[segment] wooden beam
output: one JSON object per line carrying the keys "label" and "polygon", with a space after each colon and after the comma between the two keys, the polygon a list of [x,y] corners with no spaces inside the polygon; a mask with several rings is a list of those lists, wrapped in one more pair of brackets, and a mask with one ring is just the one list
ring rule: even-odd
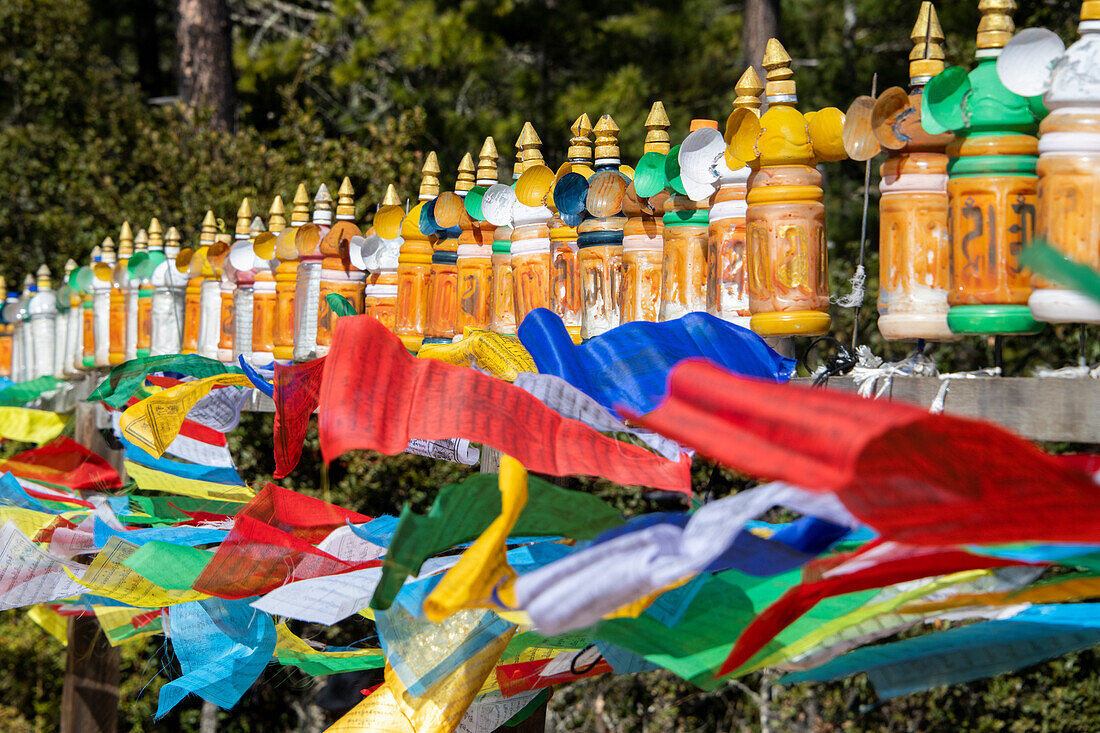
{"label": "wooden beam", "polygon": [[[1053,442],[1100,443],[1100,380],[1088,378],[1069,379],[1057,378],[1003,378],[950,379],[944,402],[944,412],[997,423],[1030,440]],[[941,388],[942,381],[935,377],[904,377],[895,377],[881,398],[903,401],[929,409]],[[828,388],[856,392],[857,386],[849,376],[829,379]],[[797,383],[808,384],[810,379],[797,379]],[[880,379],[874,392],[884,384]]]}

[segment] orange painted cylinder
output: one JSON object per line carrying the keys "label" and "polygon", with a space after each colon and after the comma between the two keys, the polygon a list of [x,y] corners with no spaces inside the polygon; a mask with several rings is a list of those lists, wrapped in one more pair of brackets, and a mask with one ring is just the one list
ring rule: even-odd
{"label": "orange painted cylinder", "polygon": [[93,301],[91,295],[85,295],[82,301],[82,351],[81,358],[82,364],[85,369],[93,368],[95,360],[95,334]]}
{"label": "orange painted cylinder", "polygon": [[661,294],[661,304],[659,317],[661,321],[673,320],[689,313],[706,310],[707,284],[707,255],[709,243],[709,214],[707,201],[696,205],[685,197],[677,196],[670,199],[671,211],[665,215],[663,232],[664,248]]}
{"label": "orange painted cylinder", "polygon": [[947,325],[948,293],[950,286],[950,241],[948,215],[947,176],[947,155],[933,152],[914,152],[888,158],[881,167],[880,223],[879,330],[886,339],[949,339],[953,336]]}
{"label": "orange painted cylinder", "polygon": [[825,234],[825,214],[820,173],[808,166],[775,166],[761,168],[750,175],[746,229],[749,268],[749,299],[752,329],[763,336],[817,335],[827,332],[830,325],[828,273]]}
{"label": "orange painted cylinder", "polygon": [[495,234],[495,240],[492,246],[491,265],[492,269],[490,301],[491,305],[490,330],[497,333],[515,335],[517,326],[514,298],[513,272],[511,258],[511,227],[498,227]]}
{"label": "orange painted cylinder", "polygon": [[581,332],[582,339],[588,339],[603,333],[620,324],[622,311],[623,247],[622,242],[625,217],[609,217],[602,219],[585,220],[578,228],[578,256],[584,303]]}
{"label": "orange painted cylinder", "polygon": [[623,299],[621,322],[642,321],[654,322],[658,320],[661,298],[662,273],[664,256],[663,237],[637,234],[624,236],[622,252],[623,284]]}
{"label": "orange painted cylinder", "polygon": [[1019,263],[1018,252],[1033,239],[1037,199],[1036,178],[1028,176],[973,176],[951,179],[948,183],[952,248],[951,290],[948,297],[950,305],[1025,305],[1031,293],[1030,275]]}
{"label": "orange painted cylinder", "polygon": [[137,327],[136,348],[139,356],[148,356],[151,345],[152,323],[152,303],[153,287],[142,285],[137,294],[138,299],[137,308]]}
{"label": "orange painted cylinder", "polygon": [[364,297],[364,312],[378,320],[390,330],[393,331],[395,327],[397,291],[397,277],[396,272],[390,271],[370,275]]}
{"label": "orange painted cylinder", "polygon": [[296,280],[298,263],[293,260],[278,263],[275,271],[276,295],[273,354],[276,361],[289,362],[293,360]]}
{"label": "orange painted cylinder", "polygon": [[397,297],[395,321],[395,332],[402,340],[407,349],[416,352],[422,341],[427,320],[428,302],[428,283],[431,272],[431,248],[427,242],[410,242],[407,238],[400,255],[397,276],[398,293]]}
{"label": "orange painted cylinder", "polygon": [[511,239],[511,263],[513,276],[514,298],[517,325],[521,324],[528,313],[537,308],[550,308],[551,274],[551,245],[548,226],[544,222],[514,227]]}
{"label": "orange painted cylinder", "polygon": [[583,298],[579,274],[577,231],[575,227],[567,227],[558,219],[553,219],[550,224],[551,254],[551,288],[550,297],[552,310],[561,318],[568,331],[575,339],[579,339]]}
{"label": "orange painted cylinder", "polygon": [[464,228],[459,239],[457,254],[458,307],[456,329],[456,335],[464,334],[465,328],[488,329],[491,318],[491,294],[493,229],[478,222],[471,228]]}
{"label": "orange painted cylinder", "polygon": [[113,366],[125,362],[126,314],[125,293],[118,287],[112,289],[110,293],[109,320],[109,364]]}
{"label": "orange painted cylinder", "polygon": [[454,250],[435,251],[433,257],[427,291],[427,312],[424,335],[426,339],[451,341],[455,335],[458,319],[458,279],[457,254]]}
{"label": "orange painted cylinder", "polygon": [[337,294],[347,299],[352,305],[357,314],[364,313],[364,299],[365,281],[358,277],[359,273],[355,272],[349,274],[342,270],[335,270],[323,269],[320,284],[320,294],[318,316],[318,326],[316,342],[319,347],[329,347],[332,342],[332,335],[335,325],[333,313],[328,301],[327,295],[331,293]]}
{"label": "orange painted cylinder", "polygon": [[707,285],[707,312],[725,320],[748,327],[750,313],[748,291],[748,270],[746,240],[746,216],[745,189],[743,185],[729,185],[721,188],[712,198],[708,222]]}
{"label": "orange painted cylinder", "polygon": [[253,306],[253,327],[251,348],[254,354],[273,354],[275,347],[275,325],[278,296],[275,291],[273,283],[257,279],[254,287]]}
{"label": "orange painted cylinder", "polygon": [[13,335],[12,326],[4,325],[0,327],[0,376],[7,377],[11,377],[12,357]]}
{"label": "orange painted cylinder", "polygon": [[[223,361],[228,362],[232,360],[235,330],[234,292],[235,288],[228,288],[222,287],[220,295],[219,335],[218,348]],[[228,357],[223,359],[225,352],[228,352]]]}

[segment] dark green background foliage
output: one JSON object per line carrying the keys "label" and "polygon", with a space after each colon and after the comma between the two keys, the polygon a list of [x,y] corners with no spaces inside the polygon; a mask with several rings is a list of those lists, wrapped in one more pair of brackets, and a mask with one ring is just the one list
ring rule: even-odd
{"label": "dark green background foliage", "polygon": [[[262,213],[277,192],[288,202],[298,181],[335,184],[347,174],[357,190],[359,216],[367,218],[391,181],[404,197],[414,195],[424,151],[437,149],[447,185],[463,152],[476,153],[487,134],[496,137],[503,175],[511,171],[513,144],[524,119],[533,121],[550,162],[562,159],[574,118],[611,113],[620,127],[623,156],[630,163],[640,155],[644,119],[652,100],[664,101],[679,141],[692,117],[725,118],[740,74],[742,3],[719,0],[662,0],[648,4],[607,0],[374,0],[231,1],[240,126],[236,135],[211,131],[174,105],[148,102],[176,94],[174,10],[170,0],[3,0],[0,4],[0,271],[11,286],[44,261],[57,273],[70,255],[80,261],[125,219],[143,227],[153,215],[191,240],[207,207],[230,222],[243,195]],[[759,674],[705,693],[662,673],[588,680],[556,693],[549,718],[559,730],[880,730],[1071,731],[1100,729],[1100,700],[1094,652],[1085,652],[984,682],[914,695],[879,705],[865,679],[780,690]],[[795,61],[802,109],[839,106],[868,91],[876,71],[879,89],[906,83],[910,31],[919,3],[915,0],[783,0],[782,40]],[[315,428],[310,431],[300,467],[282,484],[369,514],[396,513],[405,502],[425,511],[440,486],[459,479],[468,469],[423,458],[356,453],[322,472]],[[57,729],[64,651],[18,611],[0,614],[0,730]],[[291,669],[272,667],[233,711],[219,714],[220,731],[313,730],[319,684]],[[198,702],[191,701],[154,726],[157,690],[178,669],[160,640],[124,646],[121,730],[198,730]],[[859,250],[863,165],[846,161],[825,166],[833,293],[845,293]],[[1077,359],[1078,334],[1059,326],[1034,339],[1009,339],[1004,350],[1007,370],[1021,375],[1040,363],[1058,367]],[[260,487],[273,473],[270,415],[246,415],[231,442],[243,476]],[[939,2],[949,62],[970,64],[978,15],[974,0]],[[901,358],[910,347],[883,344],[875,329],[877,177],[872,179],[868,256],[868,298],[860,318],[860,340],[888,358]],[[1077,0],[1020,0],[1017,26],[1047,25],[1072,39]],[[570,487],[596,492],[628,514],[684,505],[600,481],[569,480]],[[941,370],[989,366],[993,349],[987,340],[972,339],[933,351]],[[303,637],[334,644],[373,641],[373,625],[361,619],[333,628],[291,625]],[[744,478],[697,460],[696,490],[717,498],[746,486]],[[834,310],[837,338],[851,340],[852,313]],[[1085,353],[1095,362],[1100,350],[1093,338]]]}

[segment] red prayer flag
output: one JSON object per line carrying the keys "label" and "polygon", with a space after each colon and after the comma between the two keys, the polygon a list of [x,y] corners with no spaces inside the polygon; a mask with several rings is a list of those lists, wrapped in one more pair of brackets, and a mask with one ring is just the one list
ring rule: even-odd
{"label": "red prayer flag", "polygon": [[853,514],[875,529],[884,538],[913,544],[936,545],[1026,542],[1095,542],[1100,535],[1100,488],[1083,472],[1042,452],[1023,439],[989,423],[933,413],[897,402],[874,401],[843,392],[774,384],[741,378],[711,364],[689,360],[672,369],[668,398],[660,407],[636,421],[745,473],[836,494]]}
{"label": "red prayer flag", "polygon": [[369,522],[372,518],[308,495],[269,483],[238,512],[236,516],[246,516],[274,527],[311,544],[319,543],[334,530],[344,526],[349,522],[357,524]]}
{"label": "red prayer flag", "polygon": [[285,365],[276,363],[275,369],[273,398],[275,405],[274,432],[275,446],[274,454],[276,465],[275,478],[283,478],[291,472],[299,461],[310,417],[318,406],[325,356],[308,362]]}
{"label": "red prayer flag", "polygon": [[76,490],[101,490],[121,488],[121,481],[118,472],[104,459],[70,438],[60,436],[44,445],[18,454],[0,464],[0,470],[8,471],[21,478]]}
{"label": "red prayer flag", "polygon": [[579,474],[604,477],[621,484],[637,484],[690,493],[690,459],[684,456],[676,463],[637,447],[609,438],[578,421],[565,418],[528,393],[501,380],[468,368],[412,357],[393,334],[374,318],[365,315],[337,318],[332,346],[327,358],[321,388],[320,435],[322,454],[326,463],[352,449],[374,449],[390,455],[405,451],[410,438],[437,439],[460,437],[492,446],[517,459],[530,471],[558,475]]}

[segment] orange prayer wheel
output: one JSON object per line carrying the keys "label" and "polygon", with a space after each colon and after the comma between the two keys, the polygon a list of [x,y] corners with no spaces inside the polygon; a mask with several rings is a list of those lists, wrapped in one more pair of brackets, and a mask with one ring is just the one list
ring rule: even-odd
{"label": "orange prayer wheel", "polygon": [[467,152],[459,166],[459,177],[455,192],[447,192],[436,198],[431,205],[431,217],[439,228],[432,249],[431,272],[428,289],[428,311],[425,329],[425,343],[444,343],[453,341],[458,332],[459,308],[458,265],[458,249],[462,222],[469,219],[464,207],[464,197],[474,184],[474,167],[472,159]]}
{"label": "orange prayer wheel", "polygon": [[456,334],[464,333],[466,328],[488,329],[490,325],[491,309],[492,248],[495,228],[482,222],[476,222],[466,219],[458,241],[457,258],[458,305]]}
{"label": "orange prayer wheel", "polygon": [[576,227],[567,226],[556,216],[550,223],[549,232],[551,243],[551,308],[562,320],[567,330],[575,340],[579,340],[583,302],[579,270],[577,238],[578,234]]}
{"label": "orange prayer wheel", "polygon": [[[521,219],[515,222],[511,240],[511,263],[515,295],[514,303],[517,323],[521,323],[528,313],[537,308],[548,308],[550,304],[550,284],[551,262],[549,227],[545,222],[532,222],[526,223]],[[544,207],[522,207],[535,210],[535,216],[541,216],[537,209]]]}
{"label": "orange prayer wheel", "polygon": [[511,236],[512,228],[508,226],[496,227],[492,248],[491,265],[490,330],[497,333],[515,335],[517,326],[514,298],[513,272],[511,260]]}
{"label": "orange prayer wheel", "polygon": [[665,206],[666,213],[663,218],[663,246],[664,252],[662,273],[660,321],[673,320],[689,313],[706,310],[707,280],[707,258],[709,243],[709,201],[694,202],[686,196],[677,195],[669,198]]}
{"label": "orange prayer wheel", "polygon": [[649,201],[640,199],[631,185],[624,198],[623,211],[627,218],[624,225],[622,257],[623,277],[623,299],[621,323],[636,321],[657,321],[660,313],[662,273],[664,258],[664,246],[663,225],[652,209]]}
{"label": "orange prayer wheel", "polygon": [[419,192],[419,203],[408,212],[401,225],[402,243],[398,260],[397,285],[398,289],[395,320],[395,332],[408,350],[414,353],[418,351],[423,340],[428,318],[428,292],[431,275],[433,235],[422,232],[421,221],[425,204],[438,196],[440,190],[439,179],[440,171],[436,155],[433,151],[428,154],[422,170],[424,175]]}

